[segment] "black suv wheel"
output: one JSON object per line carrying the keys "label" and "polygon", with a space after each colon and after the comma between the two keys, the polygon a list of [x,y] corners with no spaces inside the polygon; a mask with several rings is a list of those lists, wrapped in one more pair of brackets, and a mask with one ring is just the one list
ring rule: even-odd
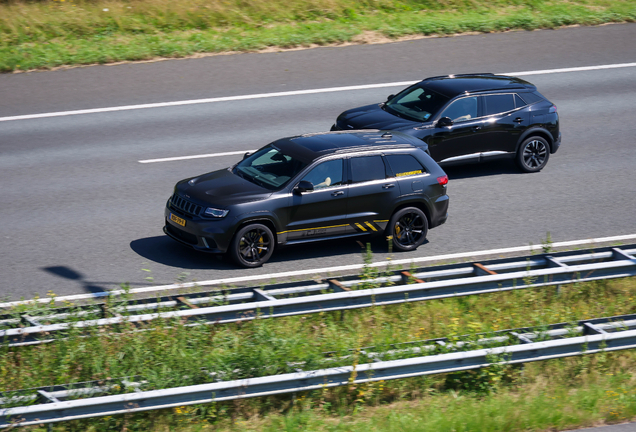
{"label": "black suv wheel", "polygon": [[530,173],[540,171],[547,164],[550,153],[550,149],[549,145],[545,139],[537,136],[526,139],[521,145],[517,153],[516,160],[519,167],[522,171]]}
{"label": "black suv wheel", "polygon": [[267,226],[260,224],[250,224],[240,229],[233,238],[229,252],[233,260],[238,264],[242,266],[251,268],[260,266],[268,260],[273,253],[274,245],[273,236],[271,231]]}
{"label": "black suv wheel", "polygon": [[423,243],[426,238],[428,227],[428,222],[426,216],[420,209],[413,207],[407,207],[396,212],[392,217],[389,223],[389,236],[391,236],[394,249],[398,251],[410,251],[415,249]]}

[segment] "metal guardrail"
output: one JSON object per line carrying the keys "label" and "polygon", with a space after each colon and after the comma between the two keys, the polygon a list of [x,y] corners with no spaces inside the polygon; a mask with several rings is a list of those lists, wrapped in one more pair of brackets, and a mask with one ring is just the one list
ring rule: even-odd
{"label": "metal guardrail", "polygon": [[[133,301],[111,312],[129,314],[105,318],[81,320],[81,316],[109,312],[102,306],[89,305],[79,312],[64,312],[37,317],[22,314],[19,318],[8,316],[0,317],[0,325],[22,325],[22,327],[0,330],[0,340],[12,346],[33,345],[52,341],[72,329],[85,329],[101,326],[116,326],[123,323],[143,323],[158,319],[177,319],[188,322],[192,325],[226,323],[254,319],[326,312],[462,296],[624,277],[636,276],[636,244],[617,248],[602,248],[595,252],[564,252],[556,254],[423,268],[413,273],[404,272],[366,281],[355,279],[331,280],[325,283],[310,282],[305,284],[274,286],[268,289],[246,288],[178,296],[176,300],[169,297],[158,300]],[[404,284],[370,289],[355,289],[358,284],[394,284],[398,282]],[[51,324],[41,324],[59,319],[67,319],[73,316],[77,321]],[[163,312],[143,313],[148,311],[179,307],[183,309]],[[220,306],[198,307],[215,302],[230,303]]]}
{"label": "metal guardrail", "polygon": [[[515,364],[587,354],[636,348],[636,315],[580,321],[577,326],[557,324],[542,332],[526,332],[527,328],[503,331],[507,333],[470,342],[458,342],[448,344],[441,339],[435,339],[426,344],[411,348],[399,347],[389,352],[417,353],[434,351],[442,345],[449,350],[456,350],[477,345],[484,346],[513,340],[518,343],[510,345],[387,361],[382,360],[383,353],[363,352],[372,362],[350,366],[344,366],[255,378],[235,380],[160,390],[141,391],[144,382],[134,382],[123,380],[121,384],[135,391],[131,393],[92,397],[96,394],[108,392],[114,387],[113,383],[70,390],[63,390],[51,388],[33,389],[30,396],[11,396],[0,399],[3,403],[16,402],[32,403],[38,399],[49,403],[0,409],[0,428],[23,426],[118,414],[253,397],[299,392],[361,383],[467,370],[487,367],[494,363]],[[535,339],[553,339],[536,342]]]}

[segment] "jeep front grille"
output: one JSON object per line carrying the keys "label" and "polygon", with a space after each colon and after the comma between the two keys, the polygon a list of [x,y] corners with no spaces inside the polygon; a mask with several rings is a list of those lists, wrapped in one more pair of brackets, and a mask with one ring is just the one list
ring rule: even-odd
{"label": "jeep front grille", "polygon": [[182,212],[188,215],[194,216],[198,216],[202,210],[202,206],[193,203],[183,198],[175,193],[171,199],[171,205]]}

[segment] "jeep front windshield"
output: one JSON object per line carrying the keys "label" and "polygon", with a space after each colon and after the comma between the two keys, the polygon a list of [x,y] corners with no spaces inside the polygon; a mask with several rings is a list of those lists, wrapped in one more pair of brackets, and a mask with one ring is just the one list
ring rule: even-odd
{"label": "jeep front windshield", "polygon": [[412,121],[423,122],[428,122],[449,100],[449,98],[433,91],[420,87],[410,87],[398,94],[388,101],[383,107],[384,110],[399,117],[405,118]]}
{"label": "jeep front windshield", "polygon": [[236,165],[232,171],[233,173],[242,177],[249,181],[271,190],[275,190],[281,188],[300,172],[306,165],[306,164],[283,153],[273,146],[269,145],[255,152]]}

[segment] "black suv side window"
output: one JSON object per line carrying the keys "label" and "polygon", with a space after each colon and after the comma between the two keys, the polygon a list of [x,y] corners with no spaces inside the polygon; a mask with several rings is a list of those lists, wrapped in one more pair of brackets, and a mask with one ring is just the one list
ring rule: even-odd
{"label": "black suv side window", "polygon": [[422,173],[426,172],[423,166],[413,156],[404,154],[402,155],[387,155],[385,156],[393,173],[394,176],[399,177],[422,174]]}
{"label": "black suv side window", "polygon": [[363,182],[367,181],[385,179],[386,177],[386,168],[382,156],[379,155],[375,156],[354,157],[350,159],[352,180],[355,183]]}
{"label": "black suv side window", "polygon": [[312,169],[303,179],[303,180],[311,182],[314,186],[314,190],[331,186],[342,185],[343,179],[343,159],[337,159],[321,163]]}
{"label": "black suv side window", "polygon": [[484,97],[485,105],[484,109],[485,109],[484,115],[487,116],[505,112],[510,111],[515,109],[515,103],[514,99],[513,94],[500,94],[496,95],[489,95]]}
{"label": "black suv side window", "polygon": [[474,96],[475,97],[465,97],[454,101],[445,109],[441,115],[441,117],[449,117],[454,122],[459,122],[469,120],[478,117],[478,97]]}

